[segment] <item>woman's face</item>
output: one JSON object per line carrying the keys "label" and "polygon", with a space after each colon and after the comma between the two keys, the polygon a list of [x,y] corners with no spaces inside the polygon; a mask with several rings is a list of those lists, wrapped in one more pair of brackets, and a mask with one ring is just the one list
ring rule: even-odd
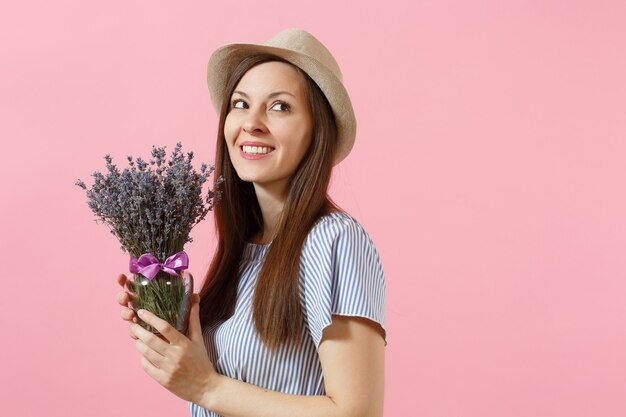
{"label": "woman's face", "polygon": [[230,110],[225,119],[224,134],[231,161],[238,175],[242,180],[284,191],[289,181],[307,150],[312,140],[312,121],[305,93],[305,81],[300,73],[289,64],[281,62],[266,62],[253,67],[244,74],[230,98]]}

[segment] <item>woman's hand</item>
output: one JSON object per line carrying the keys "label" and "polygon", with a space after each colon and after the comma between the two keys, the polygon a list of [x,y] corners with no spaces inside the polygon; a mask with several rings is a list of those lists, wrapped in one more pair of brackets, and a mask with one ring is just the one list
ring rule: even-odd
{"label": "woman's hand", "polygon": [[[120,314],[122,319],[130,322],[137,323],[137,319],[136,315],[134,311],[134,302],[136,298],[133,287],[133,282],[127,278],[124,274],[120,274],[117,278],[118,284],[126,291],[119,292],[117,295],[117,299],[118,303],[126,308],[122,309]],[[130,336],[135,339],[137,338],[130,332]]]}
{"label": "woman's hand", "polygon": [[199,316],[199,295],[193,294],[189,321],[189,338],[179,332],[164,320],[145,310],[138,310],[141,319],[159,331],[163,339],[148,331],[136,323],[130,323],[128,332],[137,339],[135,345],[138,351],[142,353],[141,363],[145,372],[168,390],[182,399],[199,404],[203,402],[203,398],[211,392],[219,377],[208,357],[202,334]]}

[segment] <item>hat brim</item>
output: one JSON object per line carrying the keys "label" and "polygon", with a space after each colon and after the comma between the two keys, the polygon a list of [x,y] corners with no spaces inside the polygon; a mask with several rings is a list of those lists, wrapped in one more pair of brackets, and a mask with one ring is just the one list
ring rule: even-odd
{"label": "hat brim", "polygon": [[305,54],[281,48],[257,44],[242,44],[238,43],[224,46],[218,49],[212,54],[207,67],[207,81],[213,105],[218,115],[221,109],[227,81],[229,76],[242,59],[252,53],[269,53],[275,55],[300,68],[312,78],[327,98],[334,114],[338,133],[336,154],[334,163],[336,164],[343,160],[349,153],[354,143],[356,132],[356,121],[353,108],[347,91],[342,83],[325,65]]}

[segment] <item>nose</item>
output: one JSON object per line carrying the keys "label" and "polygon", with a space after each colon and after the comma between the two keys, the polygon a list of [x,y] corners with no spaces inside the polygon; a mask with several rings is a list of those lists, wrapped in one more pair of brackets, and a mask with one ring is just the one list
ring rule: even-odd
{"label": "nose", "polygon": [[246,117],[243,123],[242,127],[245,132],[250,134],[257,133],[263,133],[267,132],[267,127],[263,119],[263,115],[261,114],[261,110],[254,110],[250,109],[247,113]]}

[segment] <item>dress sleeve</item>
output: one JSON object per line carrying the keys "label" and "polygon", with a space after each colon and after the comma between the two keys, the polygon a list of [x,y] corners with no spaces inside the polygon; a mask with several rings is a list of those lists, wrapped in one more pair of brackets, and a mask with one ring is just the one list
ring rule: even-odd
{"label": "dress sleeve", "polygon": [[385,285],[384,274],[378,253],[370,237],[357,221],[343,214],[324,218],[313,228],[306,241],[303,249],[301,267],[301,282],[302,304],[305,321],[316,347],[320,346],[323,330],[332,323],[332,315],[339,315],[366,318],[380,325],[386,340],[385,315]]}

